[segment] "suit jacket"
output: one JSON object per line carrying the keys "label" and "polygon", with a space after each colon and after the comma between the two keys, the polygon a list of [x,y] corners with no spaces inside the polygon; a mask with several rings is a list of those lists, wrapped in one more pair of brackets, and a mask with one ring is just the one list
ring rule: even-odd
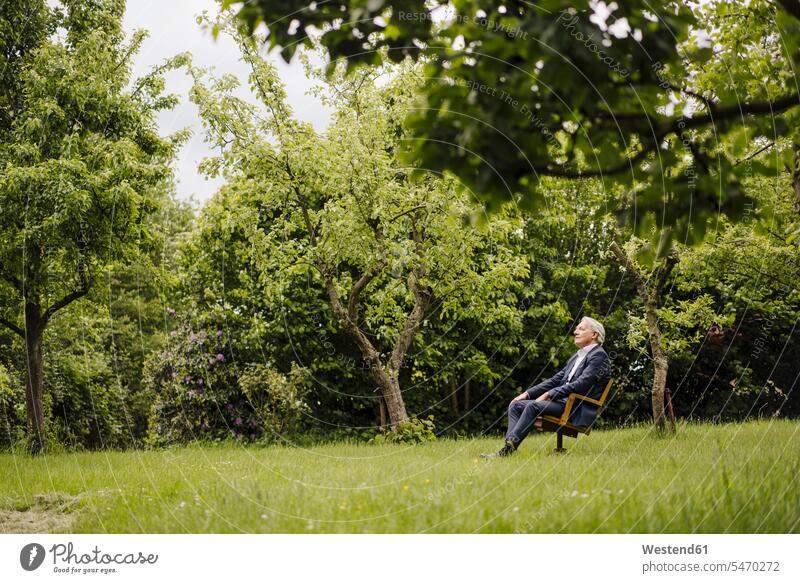
{"label": "suit jacket", "polygon": [[[569,394],[574,392],[598,400],[611,377],[610,359],[602,346],[598,345],[590,351],[579,365],[570,382],[566,381],[577,357],[577,353],[568,360],[564,368],[552,377],[538,384],[527,389],[528,396],[534,399],[548,391],[552,401],[566,403]],[[568,421],[577,426],[590,426],[596,417],[598,409],[596,405],[576,399]]]}

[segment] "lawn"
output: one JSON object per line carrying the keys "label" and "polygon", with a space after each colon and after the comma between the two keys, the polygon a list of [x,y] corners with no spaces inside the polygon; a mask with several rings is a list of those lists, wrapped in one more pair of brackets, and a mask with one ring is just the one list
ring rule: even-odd
{"label": "lawn", "polygon": [[554,435],[532,435],[511,459],[479,460],[478,453],[498,449],[499,438],[448,440],[414,446],[339,443],[304,449],[285,447],[200,446],[149,451],[60,454],[34,458],[6,453],[0,456],[0,531],[98,532],[125,533],[292,532],[553,533],[686,532],[725,533],[800,532],[800,422],[782,420],[723,425],[682,425],[675,437],[658,437],[647,427],[592,432],[591,436],[565,440],[569,454],[553,455]]}

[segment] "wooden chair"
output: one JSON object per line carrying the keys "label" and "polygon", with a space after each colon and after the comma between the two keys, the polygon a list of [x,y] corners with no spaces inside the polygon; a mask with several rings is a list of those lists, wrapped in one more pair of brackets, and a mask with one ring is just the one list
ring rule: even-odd
{"label": "wooden chair", "polygon": [[539,417],[542,423],[540,431],[555,432],[557,436],[557,446],[553,453],[566,453],[567,449],[563,447],[563,436],[566,435],[570,437],[577,438],[579,433],[588,435],[592,427],[591,425],[584,427],[572,425],[568,420],[576,399],[594,404],[598,406],[598,415],[600,414],[600,410],[606,401],[613,383],[613,379],[610,379],[598,401],[581,394],[573,393],[569,395],[565,409],[560,417],[545,415]]}

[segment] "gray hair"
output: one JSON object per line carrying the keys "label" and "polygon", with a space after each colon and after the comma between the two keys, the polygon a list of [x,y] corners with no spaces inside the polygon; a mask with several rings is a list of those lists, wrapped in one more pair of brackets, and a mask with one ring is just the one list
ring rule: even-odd
{"label": "gray hair", "polygon": [[592,318],[586,316],[582,318],[581,323],[587,326],[592,331],[597,333],[597,339],[598,344],[603,344],[605,337],[605,330],[602,324],[598,321]]}

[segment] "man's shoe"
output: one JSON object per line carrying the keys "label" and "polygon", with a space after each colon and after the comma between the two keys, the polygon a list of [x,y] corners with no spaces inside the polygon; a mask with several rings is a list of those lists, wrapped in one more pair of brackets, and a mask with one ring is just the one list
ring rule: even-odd
{"label": "man's shoe", "polygon": [[506,440],[504,446],[497,452],[479,454],[483,458],[489,458],[506,457],[511,455],[516,449],[515,445],[510,440]]}

